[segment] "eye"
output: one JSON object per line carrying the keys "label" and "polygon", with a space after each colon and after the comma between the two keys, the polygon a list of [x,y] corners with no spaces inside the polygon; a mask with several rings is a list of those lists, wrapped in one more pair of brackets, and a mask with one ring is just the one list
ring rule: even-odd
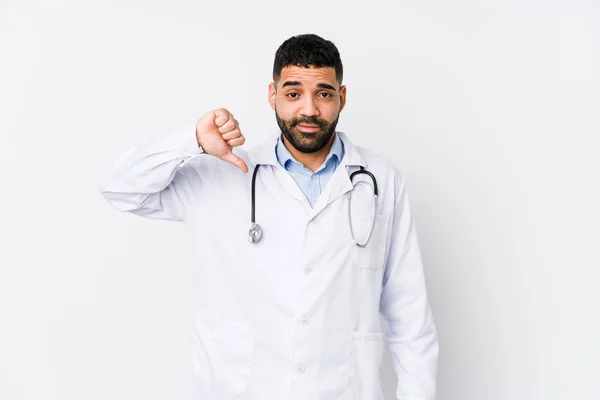
{"label": "eye", "polygon": [[298,93],[294,92],[289,92],[291,93],[286,94],[286,96],[291,98],[293,99],[298,97]]}
{"label": "eye", "polygon": [[322,95],[326,98],[331,98],[333,95],[331,93],[327,92],[321,92],[321,96]]}

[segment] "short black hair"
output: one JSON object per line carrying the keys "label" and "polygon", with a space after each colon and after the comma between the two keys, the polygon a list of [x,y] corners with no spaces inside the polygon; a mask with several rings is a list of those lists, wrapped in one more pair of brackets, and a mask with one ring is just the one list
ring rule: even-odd
{"label": "short black hair", "polygon": [[303,34],[291,37],[283,42],[276,51],[273,69],[273,79],[276,83],[280,79],[282,68],[289,66],[302,66],[306,68],[312,66],[316,68],[327,67],[334,67],[337,81],[341,86],[343,77],[343,67],[339,52],[336,46],[332,42],[314,34]]}

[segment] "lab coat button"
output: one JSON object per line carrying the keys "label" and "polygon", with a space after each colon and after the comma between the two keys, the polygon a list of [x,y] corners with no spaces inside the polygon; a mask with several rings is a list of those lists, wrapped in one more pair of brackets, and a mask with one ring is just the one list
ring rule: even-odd
{"label": "lab coat button", "polygon": [[311,322],[307,319],[303,319],[299,322],[304,325],[306,326]]}
{"label": "lab coat button", "polygon": [[305,267],[307,268],[304,268],[304,273],[307,275],[311,274],[313,270],[313,269],[309,267]]}
{"label": "lab coat button", "polygon": [[305,372],[305,368],[301,366],[297,366],[296,370],[299,374],[303,374]]}

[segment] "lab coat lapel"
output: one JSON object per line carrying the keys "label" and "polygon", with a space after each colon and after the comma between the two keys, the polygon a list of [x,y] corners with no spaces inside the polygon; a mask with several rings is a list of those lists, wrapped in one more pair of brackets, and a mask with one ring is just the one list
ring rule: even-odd
{"label": "lab coat lapel", "polygon": [[343,158],[316,202],[312,211],[311,218],[317,215],[331,203],[341,196],[352,190],[353,186],[349,176],[359,165],[367,168],[366,161],[361,155],[356,146],[354,146],[344,133],[338,131],[337,133],[344,145],[344,154]]}

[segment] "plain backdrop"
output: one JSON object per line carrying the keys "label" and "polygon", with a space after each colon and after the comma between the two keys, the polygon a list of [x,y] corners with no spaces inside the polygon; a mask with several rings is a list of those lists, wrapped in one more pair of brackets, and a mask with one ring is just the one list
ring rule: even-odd
{"label": "plain backdrop", "polygon": [[[390,159],[404,174],[421,243],[430,300],[439,332],[438,400],[563,400],[599,398],[600,278],[600,160],[600,4],[595,1],[507,1],[487,0],[367,2],[87,1],[0,1],[0,372],[0,400],[189,399],[191,373],[187,350],[192,331],[192,301],[197,277],[184,224],[150,220],[116,211],[98,194],[98,181],[120,154],[146,138],[185,126],[213,108],[227,107],[239,121],[250,148],[278,128],[266,98],[275,50],[286,38],[299,33],[316,33],[337,44],[344,64],[348,100],[337,127],[354,141]],[[395,378],[387,352],[383,370],[386,399],[394,399]]]}

